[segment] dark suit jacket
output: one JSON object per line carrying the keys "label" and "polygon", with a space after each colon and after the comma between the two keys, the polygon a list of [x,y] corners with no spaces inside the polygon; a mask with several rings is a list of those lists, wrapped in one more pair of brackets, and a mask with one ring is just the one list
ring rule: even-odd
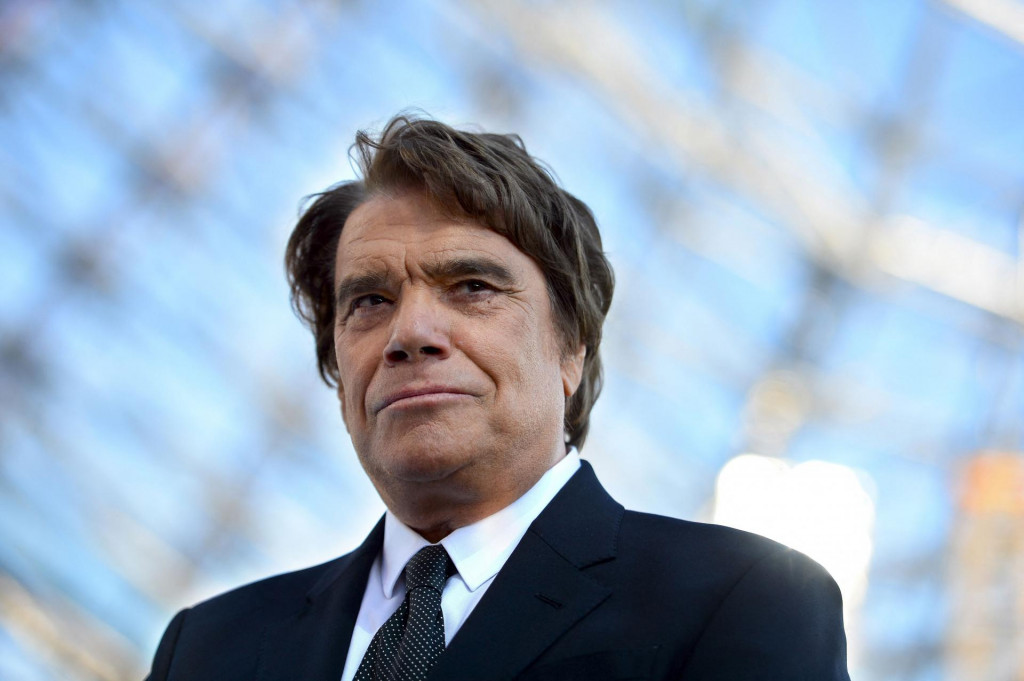
{"label": "dark suit jacket", "polygon": [[[508,679],[683,679],[689,681],[801,680],[826,681],[848,680],[840,592],[826,571],[804,555],[762,537],[727,528],[626,511],[603,490],[586,461],[533,524],[430,674],[430,679],[487,680]],[[357,550],[328,563],[244,586],[183,611],[172,620],[157,650],[150,679],[192,681],[339,681],[370,567],[383,542],[383,521]]]}

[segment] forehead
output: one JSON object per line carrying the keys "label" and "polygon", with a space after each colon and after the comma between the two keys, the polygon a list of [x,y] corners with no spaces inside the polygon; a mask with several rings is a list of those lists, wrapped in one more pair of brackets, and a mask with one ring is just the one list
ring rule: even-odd
{"label": "forehead", "polygon": [[377,196],[358,206],[347,219],[341,233],[336,256],[336,278],[361,269],[401,266],[403,262],[432,262],[453,259],[469,253],[484,255],[503,261],[518,270],[529,270],[542,277],[535,262],[502,235],[473,220],[453,218],[444,214],[426,197],[416,192],[394,196]]}

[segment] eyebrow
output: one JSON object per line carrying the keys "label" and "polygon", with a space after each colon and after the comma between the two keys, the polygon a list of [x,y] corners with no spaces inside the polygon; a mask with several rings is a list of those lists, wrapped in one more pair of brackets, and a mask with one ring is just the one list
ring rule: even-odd
{"label": "eyebrow", "polygon": [[347,277],[338,284],[336,299],[336,305],[339,309],[355,297],[376,291],[387,289],[390,279],[388,273],[380,271]]}
{"label": "eyebrow", "polygon": [[512,286],[517,283],[517,279],[513,272],[504,265],[494,260],[477,257],[463,257],[448,259],[425,265],[423,269],[429,278],[444,280],[460,279],[467,277],[479,277],[487,279],[500,286]]}
{"label": "eyebrow", "polygon": [[[487,258],[471,257],[462,257],[443,260],[423,265],[423,270],[429,278],[443,281],[471,277],[484,278],[500,286],[513,287],[518,280],[510,269],[498,262]],[[376,271],[347,277],[339,283],[336,296],[336,306],[341,309],[352,299],[369,293],[389,289],[393,279],[386,271]]]}

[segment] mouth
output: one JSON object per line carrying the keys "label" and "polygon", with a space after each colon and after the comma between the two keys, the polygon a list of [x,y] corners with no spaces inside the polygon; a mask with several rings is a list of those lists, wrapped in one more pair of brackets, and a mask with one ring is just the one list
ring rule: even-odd
{"label": "mouth", "polygon": [[398,391],[389,395],[375,405],[375,412],[379,413],[390,407],[398,408],[422,406],[432,406],[471,396],[466,392],[456,388],[445,386],[426,386],[417,388],[410,388]]}

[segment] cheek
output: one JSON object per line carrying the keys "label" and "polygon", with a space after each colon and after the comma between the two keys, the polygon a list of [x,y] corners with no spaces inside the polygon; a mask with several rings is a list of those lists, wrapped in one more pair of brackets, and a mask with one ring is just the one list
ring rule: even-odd
{"label": "cheek", "polygon": [[560,357],[558,346],[535,324],[531,327],[519,327],[509,338],[520,338],[517,350],[510,359],[510,370],[514,373],[516,381],[539,402],[546,396],[557,394],[562,395]]}
{"label": "cheek", "polygon": [[365,381],[360,370],[360,365],[357,355],[349,349],[343,352],[337,352],[336,357],[338,366],[339,384],[339,391],[338,395],[341,402],[342,411],[346,421],[356,416],[361,408],[362,396],[365,392]]}

